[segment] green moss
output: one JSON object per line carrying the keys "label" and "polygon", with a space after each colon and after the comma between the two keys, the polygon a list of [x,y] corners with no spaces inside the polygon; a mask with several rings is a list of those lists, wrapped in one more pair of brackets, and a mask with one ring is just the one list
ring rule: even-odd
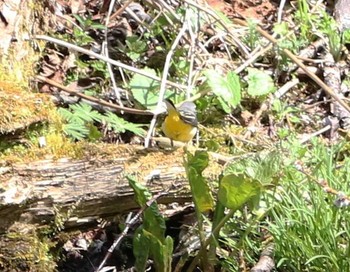
{"label": "green moss", "polygon": [[0,271],[48,271],[55,271],[56,264],[53,260],[53,258],[50,253],[50,250],[54,245],[49,239],[45,238],[40,239],[36,231],[35,226],[26,224],[15,223],[6,234],[0,236],[0,247],[1,251],[0,258]]}

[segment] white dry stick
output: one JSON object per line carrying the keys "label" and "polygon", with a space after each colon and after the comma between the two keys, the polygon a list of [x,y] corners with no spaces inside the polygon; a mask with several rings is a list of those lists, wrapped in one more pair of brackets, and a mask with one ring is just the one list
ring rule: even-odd
{"label": "white dry stick", "polygon": [[299,80],[297,77],[286,83],[274,93],[274,98],[277,99],[281,98],[284,94],[290,90],[290,89],[298,84],[299,84]]}
{"label": "white dry stick", "polygon": [[[190,64],[188,77],[187,82],[186,99],[190,98],[193,87],[194,81],[192,80],[193,78],[193,70],[195,58],[196,44],[197,41],[198,43],[198,34],[200,27],[199,9],[198,11],[196,23],[196,24],[192,24],[190,16],[187,16],[186,19],[188,19],[184,22],[187,23],[188,31],[191,40],[190,49],[188,53],[188,56],[190,60]],[[192,25],[193,27],[195,29],[192,29]]]}
{"label": "white dry stick", "polygon": [[242,53],[246,54],[245,55],[245,56],[249,56],[250,55],[249,52],[246,47],[236,36],[233,30],[232,31],[232,26],[231,28],[229,27],[233,25],[229,25],[225,22],[210,8],[206,8],[202,5],[190,0],[185,0],[183,1],[191,6],[195,7],[200,10],[204,11],[204,12],[212,17],[224,28],[227,33],[229,33],[234,42],[237,47],[241,49]]}
{"label": "white dry stick", "polygon": [[[78,46],[61,40],[44,35],[34,35],[33,38],[50,42],[63,46],[71,50],[79,52],[96,58],[126,70],[139,74],[157,81],[162,81],[162,79],[158,77],[148,73],[144,71],[133,67],[120,62],[109,58],[100,54],[98,54],[90,50],[88,50]],[[180,84],[168,81],[167,80],[165,84],[169,84],[168,85],[176,88],[186,90],[187,86]]]}
{"label": "white dry stick", "polygon": [[323,128],[311,134],[305,136],[300,140],[300,144],[303,144],[307,142],[312,139],[312,138],[324,133],[331,129],[331,125],[328,125]]}
{"label": "white dry stick", "polygon": [[166,60],[164,65],[162,78],[160,88],[159,94],[159,98],[154,115],[151,121],[149,130],[145,139],[145,148],[148,148],[151,137],[156,123],[157,117],[162,111],[161,109],[162,107],[164,96],[166,90],[166,86],[168,71],[170,67],[171,59],[174,53],[174,51],[187,29],[186,19],[188,15],[186,11],[185,19],[182,27],[170,49],[166,57]]}
{"label": "white dry stick", "polygon": [[233,71],[237,74],[239,74],[241,72],[250,65],[255,62],[258,57],[264,54],[268,51],[272,49],[273,44],[271,43],[264,48],[260,51],[253,55],[248,59],[240,66]]}
{"label": "white dry stick", "polygon": [[284,6],[286,1],[285,0],[281,0],[280,3],[278,10],[277,23],[281,23],[283,10]]}
{"label": "white dry stick", "polygon": [[[174,18],[179,22],[181,21],[180,17],[179,16],[175,11],[174,13],[174,8],[173,8],[164,1],[162,0],[157,0],[154,2],[158,2],[159,5],[169,12],[172,16]],[[163,14],[166,15],[166,13]]]}
{"label": "white dry stick", "polygon": [[[104,34],[105,39],[103,43],[102,44],[102,54],[109,58],[108,39],[108,27],[111,14],[112,14],[113,8],[115,4],[115,0],[111,0],[109,7],[108,13],[106,18],[105,27],[105,36]],[[118,104],[121,106],[123,106],[120,95],[119,90],[117,86],[113,71],[112,66],[111,64],[107,62],[107,66],[110,76],[113,87],[114,92],[116,96]],[[123,113],[123,111],[120,112]]]}

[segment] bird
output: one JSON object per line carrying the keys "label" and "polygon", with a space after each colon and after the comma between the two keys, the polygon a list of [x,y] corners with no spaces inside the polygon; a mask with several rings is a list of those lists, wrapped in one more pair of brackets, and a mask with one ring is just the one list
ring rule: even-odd
{"label": "bird", "polygon": [[183,102],[177,109],[170,99],[164,100],[167,108],[167,115],[162,125],[162,130],[166,137],[170,138],[172,140],[187,143],[191,141],[195,135],[197,131],[198,122],[197,118],[196,109],[196,105],[192,102],[189,101]]}

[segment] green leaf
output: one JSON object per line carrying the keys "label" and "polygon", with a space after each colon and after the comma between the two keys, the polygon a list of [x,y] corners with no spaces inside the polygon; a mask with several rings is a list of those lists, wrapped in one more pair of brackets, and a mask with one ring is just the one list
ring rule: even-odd
{"label": "green leaf", "polygon": [[289,31],[289,27],[287,22],[282,22],[278,24],[275,24],[273,28],[273,32],[281,36],[286,36]]}
{"label": "green leaf", "polygon": [[94,61],[90,61],[89,63],[91,67],[92,68],[96,71],[108,74],[106,73],[107,69],[107,64],[105,62],[96,60]]}
{"label": "green leaf", "polygon": [[134,35],[126,38],[126,44],[129,50],[127,53],[128,56],[134,61],[138,60],[141,55],[147,50],[147,43],[143,40],[138,37],[139,36]]}
{"label": "green leaf", "polygon": [[227,80],[228,88],[230,92],[232,95],[232,106],[235,107],[240,103],[241,99],[241,91],[240,80],[238,75],[231,71],[227,73]]}
{"label": "green leaf", "polygon": [[134,191],[135,195],[135,199],[138,205],[142,206],[140,207],[145,207],[147,203],[152,196],[148,189],[142,185],[132,176],[126,176],[129,182],[129,184],[132,188]]}
{"label": "green leaf", "polygon": [[219,201],[226,207],[235,210],[239,209],[243,205],[252,199],[260,194],[261,186],[260,182],[256,180],[246,176],[242,174],[232,174],[223,177],[220,184],[218,195]]}
{"label": "green leaf", "polygon": [[148,202],[151,198],[151,194],[148,189],[140,184],[132,176],[127,176],[130,185],[133,189],[135,193],[135,197],[138,204],[145,209],[143,213],[143,225],[139,228],[134,236],[134,253],[136,260],[135,268],[139,271],[145,271],[146,262],[149,254],[153,258],[156,271],[171,271],[171,266],[173,247],[173,241],[171,237],[165,237],[165,221],[158,209],[156,202],[154,202],[149,206]]}
{"label": "green leaf", "polygon": [[135,124],[127,121],[119,117],[115,114],[108,111],[105,115],[105,120],[112,129],[117,133],[123,133],[126,131],[130,131],[135,134],[139,136],[144,136],[147,132],[141,127],[145,125],[139,124]]}
{"label": "green leaf", "polygon": [[218,73],[214,70],[208,70],[203,73],[207,79],[207,83],[217,97],[223,109],[227,113],[231,113],[231,107],[235,107],[239,104],[241,97],[241,93],[239,79],[237,75],[232,72],[227,73],[227,78],[225,78]]}
{"label": "green leaf", "polygon": [[150,250],[150,254],[154,261],[155,269],[155,271],[170,272],[171,272],[171,266],[173,247],[173,241],[171,237],[167,236],[165,240],[163,242],[158,239],[151,233],[144,230],[143,233],[148,240],[150,245],[149,244]]}
{"label": "green leaf", "polygon": [[164,248],[163,250],[165,259],[167,262],[168,270],[171,271],[172,253],[173,255],[174,242],[172,238],[173,237],[167,236],[164,243]]}
{"label": "green leaf", "polygon": [[148,237],[144,235],[142,226],[138,228],[137,229],[133,238],[133,253],[135,257],[135,265],[136,271],[145,271],[149,254],[149,250],[150,244]]}
{"label": "green leaf", "polygon": [[[139,74],[135,74],[130,81],[130,86],[133,96],[136,100],[147,108],[151,108],[155,107],[158,101],[159,95],[158,97],[159,91],[159,84],[158,82],[154,80]],[[143,71],[146,72],[151,75],[157,76],[155,70],[148,68],[144,68]]]}
{"label": "green leaf", "polygon": [[[218,226],[221,221],[225,216],[225,206],[219,201],[218,200],[215,206],[215,209],[213,217],[212,226],[212,232],[213,238],[210,244],[209,257],[214,259],[216,255],[217,241],[219,241],[220,233],[220,231],[214,232],[214,231]],[[220,175],[219,186],[220,186],[222,175]]]}
{"label": "green leaf", "polygon": [[80,140],[86,137],[89,133],[89,129],[86,128],[83,124],[73,123],[63,124],[63,132],[69,136],[77,140]]}
{"label": "green leaf", "polygon": [[94,39],[88,35],[88,34],[81,30],[77,28],[75,28],[73,29],[73,33],[75,40],[75,42],[80,46],[84,46],[94,42]]}
{"label": "green leaf", "polygon": [[155,201],[147,208],[147,201],[151,199],[151,194],[148,189],[137,182],[133,177],[127,176],[129,184],[133,189],[135,193],[136,202],[142,207],[146,208],[143,214],[143,223],[144,229],[150,232],[162,242],[164,241],[166,225],[165,227],[165,221],[159,210],[157,205]]}
{"label": "green leaf", "polygon": [[72,119],[74,119],[74,115],[73,114],[70,110],[64,108],[60,108],[57,110],[60,115],[65,121],[70,122],[71,122]]}
{"label": "green leaf", "polygon": [[185,162],[185,166],[191,189],[193,199],[195,204],[197,208],[200,212],[204,212],[213,209],[214,203],[212,195],[206,179],[202,175],[203,170],[208,166],[209,161],[209,157],[207,151],[196,151],[194,156],[188,152],[187,156],[187,160]]}
{"label": "green leaf", "polygon": [[88,124],[87,125],[87,126],[89,130],[88,139],[92,141],[95,141],[101,138],[103,135],[98,129],[96,126],[90,123]]}
{"label": "green leaf", "polygon": [[248,93],[252,96],[260,96],[268,94],[273,92],[275,89],[274,83],[272,79],[269,75],[264,72],[254,68],[247,68],[248,72]]}
{"label": "green leaf", "polygon": [[80,102],[79,104],[71,105],[70,108],[73,112],[76,117],[84,122],[91,122],[95,121],[100,122],[102,121],[103,115],[101,114],[97,111],[92,109],[92,107],[86,103]]}

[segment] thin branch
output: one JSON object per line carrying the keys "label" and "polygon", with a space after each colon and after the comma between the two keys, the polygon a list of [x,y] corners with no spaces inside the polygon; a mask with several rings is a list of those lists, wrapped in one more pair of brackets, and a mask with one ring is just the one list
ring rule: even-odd
{"label": "thin branch", "polygon": [[[45,40],[45,41],[54,43],[72,50],[88,55],[111,64],[126,70],[139,74],[157,81],[161,81],[161,78],[158,77],[148,73],[144,71],[133,67],[120,62],[109,58],[100,54],[98,54],[90,50],[85,49],[76,45],[51,37],[44,35],[37,35],[33,36],[33,38],[41,40]],[[166,84],[169,84],[168,85],[176,88],[186,90],[187,86],[169,81],[167,79]]]}
{"label": "thin branch", "polygon": [[128,0],[125,4],[114,13],[110,18],[110,20],[112,20],[119,16],[134,0]]}
{"label": "thin branch", "polygon": [[[113,10],[115,4],[115,0],[111,0],[109,7],[108,13],[106,18],[105,25],[104,41],[102,44],[102,53],[108,58],[109,58],[108,39],[108,26],[110,21],[110,17]],[[118,88],[116,82],[113,71],[111,63],[107,62],[108,73],[109,73],[113,87],[114,92],[116,96],[117,101],[120,106],[123,106]],[[122,10],[126,8],[128,4],[126,5],[125,5],[117,11]]]}
{"label": "thin branch", "polygon": [[[183,25],[181,29],[173,43],[167,55],[163,70],[163,73],[160,87],[158,103],[157,102],[156,112],[160,111],[162,107],[164,97],[166,89],[166,85],[168,73],[170,66],[172,57],[174,53],[175,48],[177,47],[181,39],[185,33],[187,29],[187,24],[183,22]],[[148,132],[145,141],[145,148],[148,148],[151,137],[157,120],[157,115],[159,114],[154,114],[153,118],[152,118]],[[186,16],[188,16],[187,14],[186,12]],[[185,21],[186,23],[186,18]]]}
{"label": "thin branch", "polygon": [[274,269],[275,265],[274,258],[273,260],[274,249],[274,245],[273,243],[269,243],[263,250],[259,259],[259,260],[254,266],[251,270],[251,272],[269,272]]}
{"label": "thin branch", "polygon": [[39,75],[35,77],[37,78],[36,79],[40,81],[45,82],[66,92],[71,94],[82,98],[99,104],[108,107],[121,111],[129,112],[129,113],[141,115],[153,115],[153,113],[149,111],[135,109],[122,106],[119,106],[103,100],[101,99],[95,98],[91,96],[86,95],[70,89],[52,80]]}
{"label": "thin branch", "polygon": [[96,271],[97,272],[101,271],[101,270],[104,266],[106,262],[110,257],[115,249],[120,243],[122,240],[127,234],[129,230],[139,219],[145,210],[149,207],[160,197],[167,194],[168,190],[165,192],[160,192],[149,200],[144,207],[142,207],[132,219],[126,221],[126,225],[123,231],[119,236],[113,243],[109,249],[103,260]]}
{"label": "thin branch", "polygon": [[[315,82],[329,95],[333,97],[340,105],[350,113],[350,107],[329,87],[315,74],[310,71],[291,51],[285,48],[281,48],[282,51],[295,63]],[[256,29],[259,33],[271,42],[278,46],[278,40],[277,40],[265,31],[259,27],[257,25]],[[234,22],[243,26],[248,26],[248,25],[245,21],[238,19],[233,19],[233,23]]]}
{"label": "thin branch", "polygon": [[189,5],[197,8],[198,9],[203,11],[209,15],[213,18],[224,28],[227,33],[229,33],[235,44],[247,58],[248,56],[249,58],[250,54],[245,45],[238,39],[236,34],[232,31],[232,27],[230,28],[226,22],[225,22],[211,9],[206,8],[199,4],[190,0],[184,0],[185,3],[189,4]]}

